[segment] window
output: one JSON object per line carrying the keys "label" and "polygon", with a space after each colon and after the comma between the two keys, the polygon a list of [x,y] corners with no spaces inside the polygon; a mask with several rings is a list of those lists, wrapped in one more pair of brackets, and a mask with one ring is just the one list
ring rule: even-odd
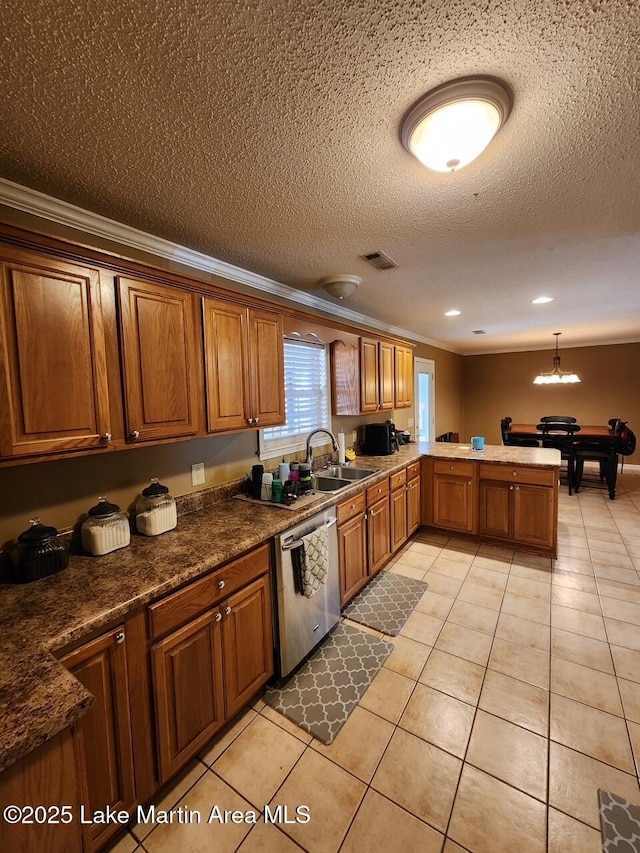
{"label": "window", "polygon": [[284,340],[285,397],[286,423],[281,426],[261,430],[259,434],[259,447],[261,459],[294,452],[305,448],[307,435],[313,430],[319,428],[331,429],[327,352],[324,345],[295,340]]}

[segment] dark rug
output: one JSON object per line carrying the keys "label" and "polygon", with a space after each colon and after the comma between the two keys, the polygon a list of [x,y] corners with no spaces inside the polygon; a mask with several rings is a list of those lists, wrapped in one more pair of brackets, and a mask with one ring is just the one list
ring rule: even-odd
{"label": "dark rug", "polygon": [[602,843],[603,853],[640,853],[640,806],[631,803],[624,798],[610,792],[598,789]]}
{"label": "dark rug", "polygon": [[356,596],[343,610],[342,615],[351,620],[391,636],[397,635],[427,588],[427,584],[401,575],[383,571],[374,577],[363,591]]}
{"label": "dark rug", "polygon": [[262,698],[265,702],[325,744],[330,744],[346,721],[349,715],[393,649],[393,644],[349,626],[338,624],[331,634],[283,688],[270,688]]}

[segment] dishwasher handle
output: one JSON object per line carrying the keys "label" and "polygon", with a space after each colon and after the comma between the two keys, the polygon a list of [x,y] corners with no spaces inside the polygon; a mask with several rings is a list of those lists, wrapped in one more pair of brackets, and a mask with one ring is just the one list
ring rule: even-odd
{"label": "dishwasher handle", "polygon": [[[295,539],[291,541],[287,540],[280,546],[283,551],[291,550],[299,547],[303,544],[301,539]],[[329,529],[337,523],[337,518],[333,517],[325,523],[327,524],[321,525],[313,530],[325,529]]]}

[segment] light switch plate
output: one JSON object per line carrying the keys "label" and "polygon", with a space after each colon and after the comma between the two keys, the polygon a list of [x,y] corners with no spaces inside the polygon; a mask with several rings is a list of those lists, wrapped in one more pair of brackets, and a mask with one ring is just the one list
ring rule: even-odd
{"label": "light switch plate", "polygon": [[191,468],[192,476],[192,486],[200,485],[205,483],[205,471],[204,462],[200,462],[192,464]]}
{"label": "light switch plate", "polygon": [[407,423],[408,427],[412,427],[414,426],[414,422],[413,418],[408,418]]}

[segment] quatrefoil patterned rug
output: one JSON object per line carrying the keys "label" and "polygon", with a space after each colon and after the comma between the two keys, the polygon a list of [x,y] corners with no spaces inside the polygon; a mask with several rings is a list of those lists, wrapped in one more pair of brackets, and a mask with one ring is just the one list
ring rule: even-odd
{"label": "quatrefoil patterned rug", "polygon": [[613,793],[599,789],[598,792],[603,853],[640,853],[640,807]]}
{"label": "quatrefoil patterned rug", "polygon": [[351,620],[381,632],[389,636],[396,636],[427,589],[427,584],[401,575],[382,571],[372,579],[365,589],[354,598],[343,611],[342,615]]}
{"label": "quatrefoil patterned rug", "polygon": [[339,624],[319,648],[282,689],[270,688],[262,698],[265,702],[324,743],[330,744],[369,685],[393,649],[393,644],[347,625]]}

